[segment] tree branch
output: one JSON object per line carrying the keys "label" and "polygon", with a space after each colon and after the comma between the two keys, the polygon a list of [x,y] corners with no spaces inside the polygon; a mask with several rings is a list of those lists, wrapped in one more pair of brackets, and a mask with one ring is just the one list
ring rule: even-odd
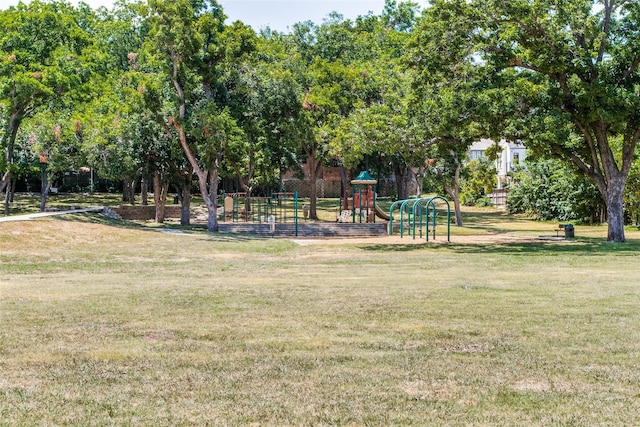
{"label": "tree branch", "polygon": [[637,71],[639,66],[640,66],[640,55],[635,58],[635,59],[630,66],[624,73],[622,78],[623,80],[627,80],[631,75]]}
{"label": "tree branch", "polygon": [[608,40],[611,20],[611,16],[614,6],[614,0],[604,0],[604,11],[605,15],[603,23],[602,35],[599,49],[596,61],[597,63],[601,63],[603,60],[605,51],[608,44]]}
{"label": "tree branch", "polygon": [[552,145],[551,148],[554,153],[559,156],[571,160],[572,163],[588,176],[593,178],[594,182],[597,182],[598,187],[601,189],[607,186],[603,176],[601,172],[593,166],[588,164],[573,151],[566,148],[560,145]]}
{"label": "tree branch", "polygon": [[626,174],[630,169],[634,159],[634,153],[640,139],[640,127],[631,134],[627,133],[625,136],[622,151],[623,149],[623,153],[622,157],[623,161],[622,168],[622,172]]}
{"label": "tree branch", "polygon": [[594,170],[599,164],[599,158],[598,154],[597,145],[594,141],[591,133],[586,125],[582,121],[575,117],[575,115],[570,113],[572,118],[573,123],[578,127],[585,139],[588,145],[591,156],[591,160]]}

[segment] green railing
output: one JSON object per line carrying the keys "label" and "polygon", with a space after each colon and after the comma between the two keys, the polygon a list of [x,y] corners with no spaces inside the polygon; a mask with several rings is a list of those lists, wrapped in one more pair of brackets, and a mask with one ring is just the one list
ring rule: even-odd
{"label": "green railing", "polygon": [[432,238],[436,239],[436,222],[438,215],[436,201],[443,201],[446,205],[447,241],[450,241],[450,227],[451,215],[450,206],[448,200],[441,196],[431,196],[433,197],[406,199],[394,202],[389,209],[389,220],[388,229],[389,235],[393,235],[394,210],[398,212],[399,231],[400,237],[404,237],[406,227],[409,233],[415,240],[417,233],[422,239],[423,235],[423,230],[426,237],[426,241],[429,241],[429,234],[432,233]]}
{"label": "green railing", "polygon": [[298,197],[298,192],[274,192],[269,197],[259,196],[248,196],[243,192],[237,192],[235,193],[225,193],[221,195],[222,200],[223,212],[222,217],[223,221],[242,222],[273,223],[289,223],[293,222],[295,225],[295,235],[298,236],[298,212],[299,208]]}

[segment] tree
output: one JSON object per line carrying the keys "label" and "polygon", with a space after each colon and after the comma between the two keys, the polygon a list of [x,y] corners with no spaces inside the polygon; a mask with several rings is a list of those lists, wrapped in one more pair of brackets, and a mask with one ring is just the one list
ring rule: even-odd
{"label": "tree", "polygon": [[[403,175],[406,170],[405,157],[397,154],[396,149],[406,154],[412,149],[403,150],[399,148],[404,144],[413,147],[409,141],[412,135],[406,119],[404,103],[399,95],[405,86],[406,72],[398,65],[402,52],[402,41],[406,39],[406,34],[400,34],[410,27],[413,8],[402,9],[402,19],[394,20],[391,15],[396,12],[395,2],[387,2],[389,16],[384,26],[379,18],[371,16],[359,17],[355,24],[336,14],[331,15],[322,26],[299,25],[295,27],[294,39],[304,67],[304,84],[307,88],[303,104],[303,108],[311,126],[309,139],[302,145],[310,171],[311,189],[310,218],[315,216],[315,180],[323,164],[335,158],[341,159],[343,164],[353,168],[366,158],[371,159],[376,158],[387,163],[378,170],[386,169],[392,164],[398,167],[394,169]],[[397,22],[399,27],[395,28],[393,22]]]}
{"label": "tree", "polygon": [[472,6],[484,13],[482,30],[475,33],[482,44],[483,59],[499,70],[512,68],[517,75],[520,92],[519,110],[522,138],[530,150],[559,158],[574,165],[596,185],[606,204],[608,223],[608,241],[625,242],[623,204],[624,189],[635,155],[640,133],[640,25],[640,2],[624,0],[577,0],[569,2],[546,0],[507,2],[495,0],[476,0]]}
{"label": "tree", "polygon": [[[82,130],[79,135],[89,165],[97,171],[100,176],[113,180],[123,182],[123,195],[122,200],[131,204],[135,204],[135,187],[142,168],[142,160],[136,151],[136,141],[126,133],[126,129],[130,126],[129,122],[138,118],[131,115],[132,109],[123,105],[122,94],[122,86],[126,84],[127,79],[124,73],[116,72],[113,76],[109,77],[100,76],[92,80],[93,88],[96,92],[95,99],[77,106],[77,116]],[[135,101],[130,98],[126,102],[131,103]]]}
{"label": "tree", "polygon": [[633,163],[626,186],[625,197],[625,203],[626,223],[631,223],[636,225],[640,225],[640,162],[637,161]]}
{"label": "tree", "polygon": [[479,107],[477,100],[486,88],[488,79],[487,73],[474,57],[476,47],[468,38],[476,30],[475,12],[465,0],[446,1],[438,0],[426,10],[410,44],[408,62],[417,69],[413,84],[414,92],[412,98],[415,105],[414,116],[428,139],[428,145],[433,145],[433,155],[437,161],[431,169],[441,181],[444,190],[454,203],[456,223],[459,227],[463,225],[460,202],[460,177],[468,147],[476,140],[483,136],[483,130],[479,123],[488,120],[487,110]]}
{"label": "tree", "polygon": [[255,67],[243,66],[236,77],[234,86],[229,91],[229,106],[235,119],[242,128],[247,139],[248,153],[238,153],[244,155],[229,162],[243,188],[249,194],[259,185],[272,185],[279,181],[283,168],[288,168],[294,165],[296,144],[299,139],[298,127],[302,110],[298,86],[289,70],[283,69],[281,64],[271,62],[259,63]]}
{"label": "tree", "polygon": [[403,96],[403,92],[395,92],[392,84],[388,84],[389,91],[383,95],[380,101],[369,106],[358,106],[340,126],[332,144],[337,155],[347,167],[352,168],[365,161],[368,169],[376,169],[379,176],[392,171],[396,178],[396,189],[399,200],[409,198],[406,184],[413,176],[413,169],[417,170],[418,193],[422,194],[421,177],[426,172],[425,163],[428,147],[419,129],[411,119],[408,104]]}
{"label": "tree", "polygon": [[232,171],[237,178],[242,190],[246,192],[248,201],[253,191],[259,186],[269,187],[280,181],[281,174],[294,165],[297,159],[295,151],[298,146],[301,110],[300,89],[294,77],[292,61],[283,49],[282,38],[274,36],[267,40],[258,40],[250,28],[237,24],[225,30],[225,37],[231,40],[225,45],[255,45],[255,51],[246,49],[247,55],[228,54],[229,66],[225,66],[225,72],[220,81],[218,95],[218,105],[222,108],[226,107],[243,131],[246,138],[246,151],[239,150],[229,154],[225,160],[225,166]]}
{"label": "tree", "polygon": [[139,4],[119,1],[111,12],[102,7],[95,13],[84,2],[70,12],[74,21],[90,38],[91,43],[84,47],[79,68],[75,71],[82,76],[81,80],[62,96],[42,107],[57,117],[64,135],[73,135],[62,139],[65,144],[69,144],[84,155],[84,167],[87,163],[104,177],[123,181],[123,200],[134,204],[135,194],[135,184],[142,167],[141,162],[134,151],[136,143],[122,133],[132,118],[131,111],[123,101],[123,89],[130,80],[131,69],[137,67],[137,54],[145,35],[145,21],[141,15],[144,8]]}
{"label": "tree", "polygon": [[[88,34],[79,24],[81,20],[69,4],[61,2],[44,3],[34,0],[27,6],[22,3],[0,12],[0,102],[3,106],[5,122],[1,135],[0,148],[5,151],[4,168],[0,186],[0,191],[9,190],[14,171],[13,156],[15,142],[18,131],[24,120],[30,118],[42,107],[61,99],[74,88],[81,84],[87,75],[87,68],[83,56],[91,45],[91,39]],[[4,213],[8,216],[10,191],[6,191]]]}
{"label": "tree", "polygon": [[29,147],[33,157],[33,162],[38,164],[41,177],[41,196],[40,211],[45,212],[46,204],[51,187],[57,176],[69,170],[78,170],[82,160],[79,144],[78,134],[80,130],[79,123],[64,116],[59,116],[58,120],[54,119],[52,111],[44,111],[37,114],[32,121],[25,126]]}
{"label": "tree", "polygon": [[398,33],[409,33],[414,30],[419,10],[419,6],[416,2],[406,1],[398,3],[394,0],[386,0],[382,14],[380,18],[384,27],[389,30],[394,30]]}
{"label": "tree", "polygon": [[317,187],[316,182],[322,167],[332,156],[331,142],[336,136],[336,130],[340,128],[341,122],[346,119],[353,111],[358,102],[367,103],[368,99],[371,77],[366,70],[344,64],[339,60],[331,62],[323,59],[318,59],[308,68],[309,87],[303,106],[311,131],[302,146],[307,159],[310,177],[310,204],[309,217],[317,220],[316,207]]}
{"label": "tree", "polygon": [[[163,108],[162,83],[158,81],[157,75],[151,72],[143,73],[134,68],[130,72],[122,74],[118,86],[120,97],[121,124],[120,137],[130,148],[132,158],[136,159],[137,168],[136,173],[144,176],[152,176],[155,211],[155,222],[160,223],[164,222],[166,201],[170,183],[174,183],[181,191],[182,206],[181,223],[185,225],[189,223],[190,193],[185,194],[184,185],[191,189],[191,169],[185,163],[183,153],[163,115]],[[189,181],[187,186],[183,174]]]}
{"label": "tree", "polygon": [[357,59],[351,66],[355,67],[368,77],[363,82],[365,87],[358,92],[362,95],[355,99],[350,115],[342,120],[332,141],[333,151],[347,167],[355,167],[362,163],[367,169],[375,171],[380,176],[394,174],[398,198],[409,198],[407,183],[414,178],[418,184],[418,193],[421,193],[422,177],[425,171],[426,147],[424,136],[410,113],[413,107],[410,101],[410,88],[413,72],[402,60],[406,44],[415,25],[417,6],[413,3],[402,3],[398,5],[393,1],[387,1],[381,17],[360,17],[354,30],[358,36]]}
{"label": "tree", "polygon": [[465,172],[461,184],[461,203],[471,206],[478,204],[486,194],[492,193],[496,186],[497,180],[495,162],[491,162],[489,158],[482,157],[469,161],[465,166]]}
{"label": "tree", "polygon": [[98,168],[102,174],[123,181],[123,200],[134,203],[137,181],[141,183],[142,203],[147,204],[145,199],[147,183],[151,177],[154,190],[155,220],[160,223],[164,221],[166,200],[170,183],[178,187],[181,203],[181,225],[190,223],[191,180],[193,172],[180,147],[173,128],[167,124],[170,82],[162,78],[161,64],[142,46],[150,28],[148,8],[140,3],[117,2],[113,10],[99,9],[100,20],[93,24],[100,49],[100,72],[96,75],[92,87],[96,90],[92,101],[81,106],[85,124],[89,130],[86,134],[85,145],[91,164]]}
{"label": "tree", "polygon": [[176,131],[182,148],[198,179],[201,194],[208,212],[207,230],[218,231],[217,212],[217,196],[220,173],[225,154],[242,150],[243,139],[242,131],[228,111],[219,109],[215,101],[215,91],[221,72],[220,67],[228,55],[240,55],[253,47],[240,42],[225,46],[222,42],[225,16],[216,1],[152,0],[150,6],[152,13],[152,27],[148,39],[151,47],[163,65],[165,75],[175,90],[175,110],[166,120]]}

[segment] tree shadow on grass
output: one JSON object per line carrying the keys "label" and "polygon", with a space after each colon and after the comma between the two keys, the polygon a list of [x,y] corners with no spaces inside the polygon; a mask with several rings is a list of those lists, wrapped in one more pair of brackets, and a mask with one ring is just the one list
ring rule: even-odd
{"label": "tree shadow on grass", "polygon": [[51,217],[53,219],[59,221],[89,223],[130,230],[150,232],[161,232],[173,235],[181,235],[195,237],[205,240],[225,242],[241,242],[272,239],[271,236],[267,236],[248,234],[218,232],[214,233],[208,232],[205,225],[194,224],[190,225],[184,225],[167,223],[159,224],[155,223],[151,225],[138,222],[112,218],[101,214],[91,213],[73,213],[69,214]]}
{"label": "tree shadow on grass", "polygon": [[530,255],[535,254],[552,256],[558,254],[597,255],[614,254],[618,256],[640,256],[640,240],[629,240],[625,243],[612,243],[599,239],[586,239],[563,241],[520,242],[493,244],[460,244],[450,243],[446,244],[402,245],[386,244],[364,245],[358,246],[363,250],[377,252],[413,252],[418,251],[468,253],[507,254],[514,255]]}
{"label": "tree shadow on grass", "polygon": [[[381,252],[415,252],[419,251],[469,253],[499,253],[515,255],[568,253],[588,255],[601,254],[614,254],[618,256],[640,256],[640,239],[628,239],[626,243],[612,243],[600,238],[588,238],[582,237],[577,239],[552,241],[547,240],[493,244],[488,243],[468,244],[446,243],[428,244],[365,244],[356,246],[364,251]],[[155,224],[151,226],[137,222],[111,218],[104,215],[92,213],[77,213],[51,217],[56,220],[61,221],[81,222],[140,231],[159,232],[182,234],[212,241],[229,242],[243,242],[261,240],[273,240],[271,236],[222,232],[214,233],[208,233],[205,225]]]}
{"label": "tree shadow on grass", "polygon": [[134,222],[111,218],[105,215],[97,213],[68,213],[68,214],[52,216],[50,218],[57,221],[70,222],[77,222],[95,224],[127,229],[144,230],[148,230],[148,228],[140,224]]}

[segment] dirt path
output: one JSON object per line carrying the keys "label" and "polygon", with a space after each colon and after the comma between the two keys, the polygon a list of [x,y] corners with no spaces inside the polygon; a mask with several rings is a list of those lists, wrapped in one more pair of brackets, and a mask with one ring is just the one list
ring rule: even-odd
{"label": "dirt path", "polygon": [[106,208],[102,207],[91,207],[89,208],[82,208],[64,211],[57,211],[43,212],[21,215],[17,215],[0,217],[0,222],[24,221],[51,216],[70,214],[84,213],[89,212],[101,212]]}

